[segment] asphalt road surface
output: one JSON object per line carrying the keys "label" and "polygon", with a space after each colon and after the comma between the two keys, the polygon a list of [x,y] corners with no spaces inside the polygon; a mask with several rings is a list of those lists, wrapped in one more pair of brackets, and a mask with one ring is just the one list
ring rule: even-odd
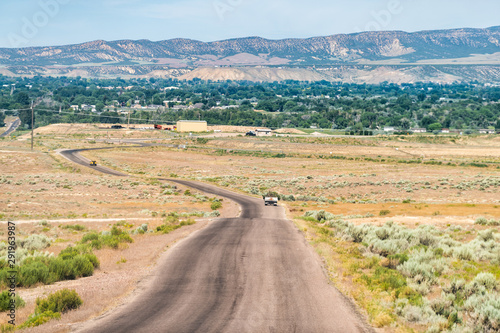
{"label": "asphalt road surface", "polygon": [[[242,207],[239,218],[221,218],[182,241],[168,251],[160,260],[153,274],[129,302],[106,314],[83,324],[77,328],[78,332],[170,332],[174,333],[209,332],[287,332],[337,332],[341,333],[373,331],[356,311],[355,306],[330,284],[322,269],[319,259],[290,220],[286,220],[283,207],[264,206],[263,200],[239,194],[201,183],[178,180],[169,180],[209,193],[220,195],[235,201]],[[66,151],[67,158],[77,160],[77,151]],[[89,166],[80,160],[80,164]]]}
{"label": "asphalt road surface", "polygon": [[6,137],[10,135],[12,133],[20,126],[21,122],[19,118],[17,118],[12,122],[4,133],[0,134],[0,137]]}
{"label": "asphalt road surface", "polygon": [[71,149],[61,150],[57,151],[60,155],[72,162],[88,167],[100,172],[116,176],[128,176],[127,174],[99,165],[94,166],[90,166],[90,160],[80,155],[79,152],[84,151],[96,150],[107,149],[112,149],[105,147],[107,148],[102,148],[80,149]]}

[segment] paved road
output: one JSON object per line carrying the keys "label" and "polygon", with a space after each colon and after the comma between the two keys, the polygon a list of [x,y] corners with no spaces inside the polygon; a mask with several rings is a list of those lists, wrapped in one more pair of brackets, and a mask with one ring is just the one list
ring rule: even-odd
{"label": "paved road", "polygon": [[316,255],[308,245],[301,234],[285,216],[283,207],[264,206],[262,200],[239,194],[205,184],[190,181],[170,180],[208,193],[220,195],[235,201],[241,206],[242,212],[238,218],[218,219],[205,228],[196,232],[166,253],[143,288],[130,302],[107,314],[86,323],[78,328],[78,332],[173,332],[177,333],[208,332],[322,332],[372,332],[357,313],[353,304],[329,284]]}
{"label": "paved road", "polygon": [[6,137],[10,135],[12,133],[20,126],[21,122],[19,118],[17,118],[12,122],[4,133],[0,134],[0,137]]}
{"label": "paved road", "polygon": [[79,152],[86,151],[96,150],[109,149],[113,149],[107,147],[105,148],[101,148],[79,149],[72,149],[58,150],[57,153],[70,161],[93,169],[94,170],[107,174],[123,177],[128,175],[124,173],[99,165],[90,167],[90,160],[80,155]]}

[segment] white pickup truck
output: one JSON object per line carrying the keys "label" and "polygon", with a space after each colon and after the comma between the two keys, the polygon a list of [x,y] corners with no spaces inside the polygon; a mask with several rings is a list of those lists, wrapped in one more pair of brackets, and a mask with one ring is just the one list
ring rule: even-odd
{"label": "white pickup truck", "polygon": [[272,205],[277,206],[278,200],[278,198],[276,197],[264,197],[264,201],[266,206],[268,205]]}

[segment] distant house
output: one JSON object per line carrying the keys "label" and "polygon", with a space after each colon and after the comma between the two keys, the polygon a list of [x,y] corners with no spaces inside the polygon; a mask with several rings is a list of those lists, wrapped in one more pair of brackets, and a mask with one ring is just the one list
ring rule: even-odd
{"label": "distant house", "polygon": [[207,122],[205,121],[184,120],[183,120],[181,120],[177,122],[177,131],[180,132],[206,132],[208,131]]}
{"label": "distant house", "polygon": [[87,111],[96,112],[96,107],[97,106],[93,105],[82,104],[81,107],[82,110]]}
{"label": "distant house", "polygon": [[479,133],[484,134],[494,134],[496,133],[494,129],[481,129],[480,128]]}
{"label": "distant house", "polygon": [[441,133],[450,133],[450,129],[446,128],[443,128],[441,131]]}
{"label": "distant house", "polygon": [[71,105],[70,108],[74,111],[80,110],[79,109],[79,105]]}
{"label": "distant house", "polygon": [[424,128],[414,128],[409,130],[412,131],[414,133],[425,133],[428,131]]}
{"label": "distant house", "polygon": [[392,126],[385,126],[384,128],[384,132],[395,132],[396,130],[396,128]]}
{"label": "distant house", "polygon": [[202,103],[196,103],[192,105],[188,108],[193,109],[200,109],[205,105]]}
{"label": "distant house", "polygon": [[256,129],[255,132],[257,136],[271,136],[272,134],[272,130],[270,129]]}

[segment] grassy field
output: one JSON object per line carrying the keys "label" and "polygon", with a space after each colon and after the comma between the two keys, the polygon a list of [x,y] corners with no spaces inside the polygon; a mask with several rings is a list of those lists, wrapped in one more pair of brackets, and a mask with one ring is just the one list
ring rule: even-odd
{"label": "grassy field", "polygon": [[[382,332],[496,331],[500,322],[499,287],[500,271],[500,136],[381,136],[362,138],[339,137],[287,136],[259,138],[242,136],[209,138],[179,137],[161,131],[113,131],[89,125],[53,125],[37,130],[34,153],[29,152],[27,136],[0,140],[1,192],[1,220],[33,220],[38,222],[22,224],[22,235],[43,234],[54,240],[47,250],[56,254],[68,245],[77,242],[87,231],[106,232],[118,219],[132,231],[147,222],[151,231],[164,223],[170,213],[198,216],[210,214],[212,199],[155,179],[159,177],[190,179],[213,184],[258,197],[270,191],[278,193],[289,217],[323,259],[331,280],[343,293],[354,299],[372,324]],[[145,137],[156,143],[186,144],[186,150],[161,146],[142,148],[130,147],[84,152],[84,156],[108,167],[132,174],[133,178],[119,179],[72,165],[54,154],[55,149],[79,147],[116,147],[98,140],[110,138],[115,140]],[[135,242],[119,250],[103,249],[96,251],[97,258],[112,258],[102,261],[98,273],[103,270],[103,262],[113,267],[114,271],[127,270],[137,244],[168,236],[147,233],[132,235]],[[85,231],[59,227],[84,223]],[[62,219],[82,219],[84,222],[50,222]],[[221,213],[235,211],[225,201]],[[37,294],[31,289],[27,289],[25,295]],[[88,223],[85,219],[103,220]]]}

